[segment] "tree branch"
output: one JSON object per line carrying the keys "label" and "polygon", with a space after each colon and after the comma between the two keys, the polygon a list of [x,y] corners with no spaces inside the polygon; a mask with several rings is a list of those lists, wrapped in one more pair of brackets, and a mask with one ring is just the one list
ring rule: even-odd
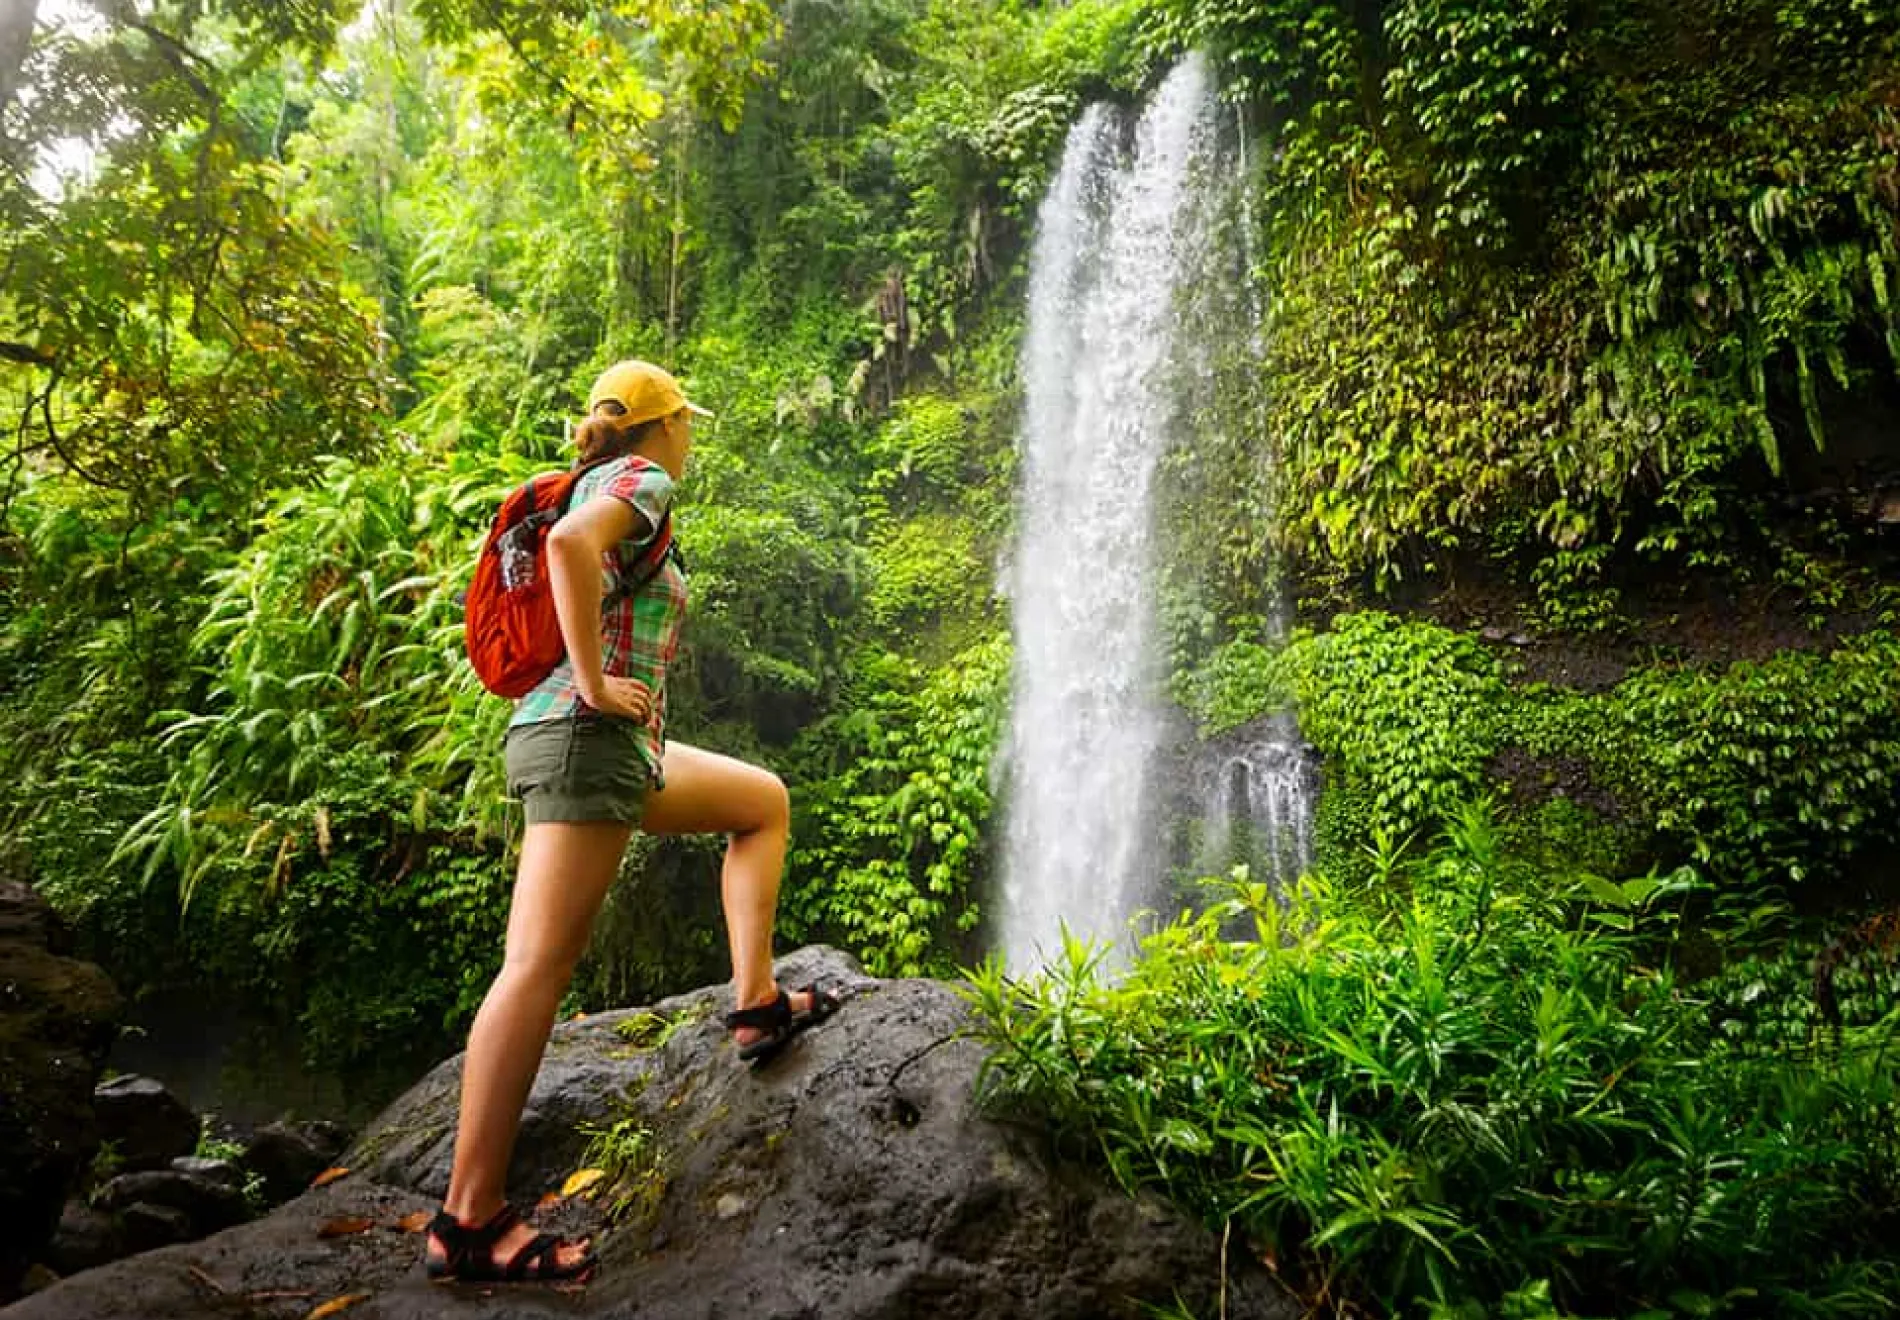
{"label": "tree branch", "polygon": [[52,367],[56,361],[55,355],[27,344],[10,341],[0,341],[0,360],[44,367]]}
{"label": "tree branch", "polygon": [[187,83],[200,98],[213,107],[214,118],[220,98],[205,78],[188,66],[187,61],[204,70],[206,75],[216,76],[216,66],[174,36],[141,19],[128,0],[97,0],[96,6],[104,16],[117,25],[139,32],[152,42],[162,56]]}
{"label": "tree branch", "polygon": [[45,387],[36,400],[29,401],[28,412],[37,404],[42,417],[47,442],[69,470],[88,483],[106,490],[123,490],[122,486],[89,471],[73,454],[58,431],[51,409],[51,402],[59,377],[56,371],[48,380]]}
{"label": "tree branch", "polygon": [[510,30],[500,6],[491,0],[484,6],[491,26],[525,68],[545,81],[568,103],[568,127],[571,134],[576,119],[583,116],[597,126],[606,145],[632,167],[637,165],[636,158],[619,145],[619,136],[605,115],[586,97],[572,88],[558,72],[538,61],[527,53],[516,34]]}

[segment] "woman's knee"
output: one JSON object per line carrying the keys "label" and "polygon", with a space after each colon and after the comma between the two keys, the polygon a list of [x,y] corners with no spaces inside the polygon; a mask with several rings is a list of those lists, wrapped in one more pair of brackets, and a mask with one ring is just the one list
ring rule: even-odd
{"label": "woman's knee", "polygon": [[584,949],[545,945],[541,946],[506,950],[499,978],[520,990],[558,997],[565,992]]}
{"label": "woman's knee", "polygon": [[790,802],[789,791],[783,780],[775,773],[759,767],[751,767],[752,772],[746,797],[750,819],[744,833],[766,830],[789,830],[790,816]]}
{"label": "woman's knee", "polygon": [[771,825],[789,827],[791,811],[789,791],[785,783],[775,772],[764,771],[769,783],[766,790],[769,801],[769,821]]}

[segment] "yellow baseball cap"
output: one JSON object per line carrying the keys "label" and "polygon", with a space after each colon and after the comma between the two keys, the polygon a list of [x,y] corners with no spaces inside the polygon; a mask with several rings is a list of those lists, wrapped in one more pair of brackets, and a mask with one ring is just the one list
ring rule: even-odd
{"label": "yellow baseball cap", "polygon": [[649,362],[631,359],[614,364],[602,373],[593,386],[588,397],[588,410],[590,414],[602,403],[611,400],[624,407],[626,424],[632,425],[668,416],[683,408],[697,415],[711,418],[713,413],[687,399],[678,381],[672,374]]}

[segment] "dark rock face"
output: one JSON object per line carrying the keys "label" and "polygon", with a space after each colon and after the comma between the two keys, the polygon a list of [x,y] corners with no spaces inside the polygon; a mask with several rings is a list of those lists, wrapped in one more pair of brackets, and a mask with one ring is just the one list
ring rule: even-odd
{"label": "dark rock face", "polygon": [[263,1179],[262,1194],[265,1201],[274,1204],[288,1199],[305,1189],[318,1174],[335,1163],[347,1141],[347,1135],[338,1125],[322,1122],[268,1124],[254,1133],[240,1160],[244,1167]]}
{"label": "dark rock face", "polygon": [[118,1216],[126,1250],[134,1255],[194,1239],[193,1226],[189,1213],[177,1207],[144,1202],[135,1202],[123,1207]]}
{"label": "dark rock face", "polygon": [[172,1160],[169,1167],[176,1173],[192,1175],[209,1180],[229,1188],[241,1190],[243,1182],[243,1174],[237,1166],[225,1160],[192,1156],[184,1156]]}
{"label": "dark rock face", "polygon": [[108,1211],[123,1211],[134,1205],[163,1206],[178,1210],[187,1217],[189,1229],[183,1241],[242,1223],[248,1216],[242,1193],[235,1185],[196,1173],[166,1170],[125,1173],[102,1185],[92,1200],[98,1208]]}
{"label": "dark rock face", "polygon": [[[809,948],[786,958],[779,975],[790,986],[821,976],[846,992],[845,1009],[757,1070],[739,1064],[717,1018],[728,997],[712,987],[640,1010],[607,1013],[559,1027],[532,1095],[510,1182],[513,1195],[530,1206],[579,1167],[591,1130],[618,1130],[620,1160],[593,1158],[608,1173],[589,1201],[565,1200],[540,1217],[562,1231],[601,1230],[602,1273],[584,1291],[432,1289],[420,1270],[421,1237],[400,1230],[403,1217],[436,1206],[451,1158],[460,1059],[443,1064],[385,1112],[341,1159],[351,1174],[307,1193],[262,1220],[70,1279],[5,1311],[6,1320],[219,1315],[250,1306],[260,1315],[292,1314],[289,1304],[259,1300],[296,1289],[301,1314],[328,1297],[365,1292],[353,1318],[570,1314],[645,1320],[740,1317],[869,1320],[951,1316],[1097,1319],[1179,1301],[1198,1312],[1240,1317],[1292,1317],[1298,1311],[1249,1260],[1233,1260],[1223,1281],[1219,1238],[1156,1198],[1129,1198],[1087,1170],[1054,1163],[1037,1131],[984,1118],[971,1099],[981,1048],[960,1036],[967,1014],[950,989],[933,982],[868,981],[842,954]],[[367,1222],[365,1231],[335,1232],[338,1221]]]}
{"label": "dark rock face", "polygon": [[119,1021],[123,1002],[99,967],[60,956],[54,949],[66,947],[58,921],[42,899],[26,885],[0,881],[0,1060],[0,1213],[0,1302],[16,1296],[22,1277],[57,1226],[70,1184],[92,1159],[98,1143],[90,1097]]}
{"label": "dark rock face", "polygon": [[118,1217],[92,1208],[79,1199],[66,1203],[53,1239],[44,1253],[44,1263],[62,1277],[109,1263],[126,1255],[128,1250],[124,1226]]}
{"label": "dark rock face", "polygon": [[190,1110],[158,1081],[141,1075],[125,1075],[99,1085],[93,1097],[101,1141],[112,1143],[122,1168],[135,1171],[166,1168],[174,1158],[191,1155],[198,1142],[200,1124]]}

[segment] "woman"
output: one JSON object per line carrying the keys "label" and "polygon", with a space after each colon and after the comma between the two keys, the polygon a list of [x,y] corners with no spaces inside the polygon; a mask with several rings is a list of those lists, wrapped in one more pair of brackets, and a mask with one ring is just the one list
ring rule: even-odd
{"label": "woman", "polygon": [[547,564],[567,657],[548,678],[517,703],[504,751],[510,792],[524,803],[526,820],[501,969],[473,1023],[464,1062],[459,1128],[448,1194],[430,1229],[426,1261],[431,1277],[474,1281],[571,1279],[588,1275],[596,1261],[588,1241],[568,1242],[530,1230],[504,1199],[504,1184],[519,1121],[564,992],[634,828],[661,834],[719,832],[729,835],[721,880],[737,1008],[725,1018],[744,1059],[768,1058],[797,1032],[836,1011],[837,996],[814,985],[788,995],[775,984],[771,958],[772,927],[789,829],[789,804],[784,784],[768,770],[664,739],[665,680],[685,611],[686,579],[675,557],[637,586],[629,573],[665,521],[691,445],[692,417],[703,414],[669,373],[649,363],[624,360],[597,380],[576,438],[585,472],[547,542]]}

